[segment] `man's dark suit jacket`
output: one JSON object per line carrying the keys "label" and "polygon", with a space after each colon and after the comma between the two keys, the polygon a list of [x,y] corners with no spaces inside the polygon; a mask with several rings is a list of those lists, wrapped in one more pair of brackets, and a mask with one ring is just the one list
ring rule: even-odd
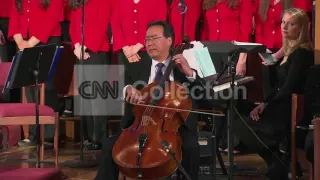
{"label": "man's dark suit jacket", "polygon": [[[148,55],[140,58],[142,59],[138,62],[128,64],[125,71],[125,85],[132,85],[137,81],[142,81],[146,84],[148,84],[150,74],[151,74],[152,59]],[[173,70],[173,75],[174,81],[178,82],[181,84],[186,83],[190,84],[189,88],[191,88],[195,86],[201,85],[199,80],[200,78],[195,70],[194,69],[194,73],[196,73],[196,79],[192,82],[191,82],[187,79],[185,74],[176,67]],[[120,124],[120,128],[122,129],[130,127],[133,122],[134,122],[133,105],[129,103],[126,102],[124,115],[122,120]],[[190,132],[196,133],[197,131],[197,126],[198,114],[194,113],[190,113],[185,123]],[[190,98],[192,102],[192,109],[195,109],[197,105],[197,102],[190,97]],[[140,89],[145,88],[141,85],[134,88],[138,89],[136,90],[142,90]],[[195,91],[197,92],[195,93],[201,93],[199,92]]]}

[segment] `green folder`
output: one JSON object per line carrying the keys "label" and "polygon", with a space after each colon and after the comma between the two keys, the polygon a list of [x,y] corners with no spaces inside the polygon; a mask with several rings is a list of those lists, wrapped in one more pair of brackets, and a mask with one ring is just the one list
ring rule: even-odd
{"label": "green folder", "polygon": [[193,53],[200,68],[204,76],[205,77],[206,77],[217,74],[216,73],[216,70],[212,61],[211,57],[207,48],[208,47],[203,48],[199,48],[193,51]]}

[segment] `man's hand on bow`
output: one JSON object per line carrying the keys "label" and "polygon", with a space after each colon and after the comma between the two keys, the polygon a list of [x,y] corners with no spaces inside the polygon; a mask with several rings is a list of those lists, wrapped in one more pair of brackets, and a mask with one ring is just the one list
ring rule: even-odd
{"label": "man's hand on bow", "polygon": [[126,90],[126,101],[131,103],[133,104],[144,103],[142,94],[140,93],[142,92],[136,89],[131,86],[128,86]]}

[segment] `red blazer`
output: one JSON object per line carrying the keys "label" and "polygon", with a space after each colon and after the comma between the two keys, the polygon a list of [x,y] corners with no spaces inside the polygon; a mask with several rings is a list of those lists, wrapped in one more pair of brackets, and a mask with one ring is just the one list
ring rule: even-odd
{"label": "red blazer", "polygon": [[60,21],[61,22],[70,20],[70,16],[71,10],[68,6],[68,1],[66,0],[64,0],[64,9],[62,12],[61,10]]}
{"label": "red blazer", "polygon": [[0,18],[8,18],[10,15],[10,11],[12,4],[13,6],[14,1],[15,0],[0,0]]}
{"label": "red blazer", "polygon": [[[200,17],[201,9],[201,0],[185,0],[186,6],[187,6],[187,10],[185,14],[184,15],[185,20],[184,21],[184,34],[188,35],[189,36],[191,41],[195,40],[196,30],[197,23]],[[179,8],[180,0],[173,0],[173,1],[168,10],[169,16],[169,21],[173,26],[175,34],[175,45],[178,44],[182,43],[182,17],[181,13],[183,9]]]}
{"label": "red blazer", "polygon": [[39,0],[30,0],[28,1],[22,1],[22,7],[23,13],[19,13],[15,5],[13,5],[11,11],[10,16],[8,37],[11,39],[13,38],[13,35],[21,33],[23,38],[27,38],[27,33],[29,29],[29,38],[34,36],[38,39],[43,43],[47,43],[48,39],[52,36],[61,36],[61,28],[59,22],[60,15],[63,8],[63,0],[55,0],[51,2],[49,6],[46,10],[39,6]]}
{"label": "red blazer", "polygon": [[114,1],[112,13],[112,22],[111,20],[113,39],[113,51],[119,51],[122,47],[127,46],[135,45],[139,42],[145,46],[145,36],[147,28],[147,24],[155,20],[166,20],[167,12],[167,5],[166,0],[141,0],[136,5],[133,0],[112,0]]}
{"label": "red blazer", "polygon": [[202,35],[201,40],[218,41],[233,41],[233,40],[245,42],[250,42],[252,33],[252,23],[253,7],[252,0],[240,0],[238,7],[235,10],[228,7],[229,5],[226,0],[219,3],[217,3],[215,7],[204,12],[203,13],[203,18]]}
{"label": "red blazer", "polygon": [[71,14],[71,9],[69,7],[65,7],[64,12],[64,19],[65,21],[69,21],[71,17],[70,18]]}
{"label": "red blazer", "polygon": [[[281,25],[282,5],[282,1],[281,1],[274,5],[274,1],[271,1],[269,9],[268,8],[267,19],[263,23],[261,17],[259,14],[259,9],[260,3],[257,3],[256,9],[255,24],[256,22],[255,31],[255,39],[257,43],[259,43],[263,44],[267,46],[267,48],[276,48],[278,49],[282,47],[282,40]],[[300,8],[306,10],[306,5],[305,1],[301,0],[294,0],[294,7],[296,8]]]}
{"label": "red blazer", "polygon": [[[110,45],[108,38],[108,25],[110,21],[111,15],[112,0],[91,0],[86,3],[85,8],[85,24],[84,45],[90,50],[94,52],[103,51],[109,51]],[[70,36],[74,46],[78,42],[81,46],[82,40],[82,26],[81,28],[82,22],[82,8],[80,8],[71,11],[70,22]]]}
{"label": "red blazer", "polygon": [[306,12],[312,12],[313,8],[313,0],[305,0],[306,2]]}

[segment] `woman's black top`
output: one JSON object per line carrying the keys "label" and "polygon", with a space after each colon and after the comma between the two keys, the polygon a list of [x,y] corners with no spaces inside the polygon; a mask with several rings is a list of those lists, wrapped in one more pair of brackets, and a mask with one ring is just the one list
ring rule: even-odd
{"label": "woman's black top", "polygon": [[264,102],[267,104],[281,102],[285,101],[286,102],[291,101],[291,97],[293,93],[301,94],[304,92],[304,88],[306,80],[306,77],[309,67],[314,64],[314,50],[308,50],[304,48],[298,48],[293,52],[289,55],[286,62],[282,64],[280,64],[277,70],[278,83],[277,84],[267,97]]}

